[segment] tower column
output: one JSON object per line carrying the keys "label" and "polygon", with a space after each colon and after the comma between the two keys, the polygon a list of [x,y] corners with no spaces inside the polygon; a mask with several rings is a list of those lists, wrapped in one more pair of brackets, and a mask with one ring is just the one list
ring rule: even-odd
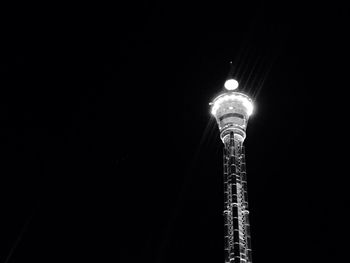
{"label": "tower column", "polygon": [[224,211],[225,251],[225,263],[252,263],[250,240],[250,230],[248,204],[245,158],[243,143],[246,137],[246,129],[249,117],[253,110],[253,105],[251,99],[246,95],[242,93],[229,91],[221,94],[211,103],[212,107],[212,113],[215,117],[220,131],[220,137],[224,145],[223,153],[224,189]]}

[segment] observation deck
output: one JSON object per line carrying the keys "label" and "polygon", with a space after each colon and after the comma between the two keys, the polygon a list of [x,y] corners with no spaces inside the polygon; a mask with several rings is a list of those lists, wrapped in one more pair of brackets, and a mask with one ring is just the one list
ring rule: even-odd
{"label": "observation deck", "polygon": [[232,91],[228,91],[221,94],[214,99],[210,104],[212,106],[211,111],[212,115],[216,118],[220,132],[220,137],[224,144],[229,137],[230,132],[233,131],[236,137],[239,141],[243,142],[246,137],[246,129],[249,117],[253,111],[253,103],[249,96],[245,95],[244,93]]}

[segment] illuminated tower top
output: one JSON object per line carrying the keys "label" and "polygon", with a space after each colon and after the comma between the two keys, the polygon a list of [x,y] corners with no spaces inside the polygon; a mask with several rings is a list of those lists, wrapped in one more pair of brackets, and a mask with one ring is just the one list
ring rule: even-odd
{"label": "illuminated tower top", "polygon": [[243,93],[235,91],[238,87],[238,82],[233,79],[228,79],[225,84],[225,91],[217,96],[211,103],[211,112],[216,119],[220,132],[220,137],[224,145],[224,153],[223,157],[224,165],[223,169],[224,179],[224,213],[225,241],[225,263],[252,263],[250,229],[248,204],[247,185],[245,158],[245,153],[243,143],[246,136],[246,131],[248,120],[253,111],[253,102],[249,97]]}
{"label": "illuminated tower top", "polygon": [[229,137],[230,132],[234,132],[236,139],[237,139],[243,142],[246,136],[246,129],[249,117],[253,111],[253,103],[251,99],[244,93],[233,91],[238,88],[238,82],[233,79],[228,79],[225,84],[226,91],[218,95],[209,105],[212,105],[211,112],[215,117],[219,127],[220,133],[220,137],[224,143]]}

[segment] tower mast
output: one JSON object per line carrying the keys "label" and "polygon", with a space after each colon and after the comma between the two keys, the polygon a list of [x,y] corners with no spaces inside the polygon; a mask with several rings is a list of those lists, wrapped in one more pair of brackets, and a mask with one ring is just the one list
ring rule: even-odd
{"label": "tower mast", "polygon": [[215,98],[211,104],[212,105],[211,112],[215,116],[220,132],[220,137],[224,145],[223,151],[224,191],[224,215],[225,237],[225,263],[252,263],[251,247],[250,240],[250,231],[246,176],[245,153],[243,143],[246,136],[246,129],[249,117],[252,113],[253,109],[253,101],[244,93],[232,91],[238,87],[238,82],[230,78],[225,84],[226,91]]}

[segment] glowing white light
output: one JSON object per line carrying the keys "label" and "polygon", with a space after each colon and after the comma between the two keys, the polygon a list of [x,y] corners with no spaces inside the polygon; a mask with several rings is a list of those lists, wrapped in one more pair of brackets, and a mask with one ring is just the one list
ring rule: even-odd
{"label": "glowing white light", "polygon": [[247,115],[249,116],[252,114],[253,110],[253,104],[251,100],[246,96],[239,93],[232,93],[230,94],[226,94],[222,96],[220,96],[216,99],[214,101],[212,105],[212,109],[211,113],[215,116],[217,111],[222,105],[220,105],[224,102],[229,101],[236,101],[242,103],[243,105],[246,109]]}
{"label": "glowing white light", "polygon": [[250,116],[253,112],[253,105],[250,101],[246,100],[243,100],[242,102],[245,107],[246,107],[248,116]]}
{"label": "glowing white light", "polygon": [[230,79],[226,81],[224,85],[224,87],[228,90],[233,90],[237,89],[239,84],[238,83],[235,79]]}

